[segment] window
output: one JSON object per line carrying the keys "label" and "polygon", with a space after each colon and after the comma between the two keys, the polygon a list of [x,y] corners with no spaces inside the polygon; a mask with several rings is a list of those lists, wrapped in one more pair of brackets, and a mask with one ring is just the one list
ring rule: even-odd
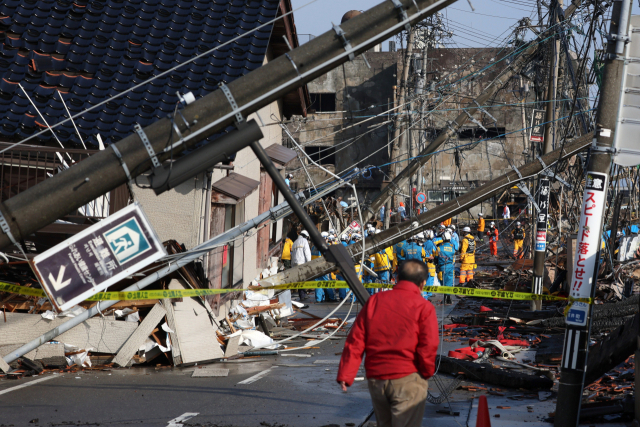
{"label": "window", "polygon": [[427,193],[429,203],[430,202],[442,202],[443,195],[443,191],[428,191]]}
{"label": "window", "polygon": [[310,93],[310,97],[311,103],[310,108],[311,112],[332,112],[336,111],[336,98],[334,93]]}
{"label": "window", "polygon": [[[231,287],[243,280],[243,267],[244,255],[243,238],[238,238],[232,244],[224,245],[222,253],[222,261],[221,288],[226,288]],[[244,222],[244,199],[235,205],[225,204],[225,219],[224,228],[225,232],[236,226]]]}
{"label": "window", "polygon": [[305,146],[305,152],[313,161],[322,165],[335,165],[335,147],[319,146]]}

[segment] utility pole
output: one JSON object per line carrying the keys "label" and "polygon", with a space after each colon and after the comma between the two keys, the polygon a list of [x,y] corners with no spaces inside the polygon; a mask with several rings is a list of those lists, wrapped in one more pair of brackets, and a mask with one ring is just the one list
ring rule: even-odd
{"label": "utility pole", "polygon": [[[602,235],[602,224],[608,186],[613,144],[616,131],[623,75],[625,44],[628,34],[629,19],[631,12],[631,0],[614,1],[611,17],[609,39],[605,60],[603,80],[597,115],[598,128],[591,147],[591,153],[587,167],[586,180],[581,211],[575,259],[570,287],[570,296],[577,298],[593,298],[596,288],[598,260]],[[576,301],[569,309],[566,319],[566,328],[561,368],[561,373],[554,426],[559,427],[578,426],[590,337],[592,304]]]}
{"label": "utility pole", "polygon": [[[555,36],[551,44],[551,51],[549,67],[549,78],[548,82],[544,138],[543,143],[543,155],[553,151],[556,134],[556,125],[555,120],[558,73],[560,54],[560,38],[558,34],[560,28],[558,12],[562,7],[562,0],[552,0],[550,8],[549,28],[555,27],[552,32]],[[532,288],[532,294],[542,294],[545,269],[547,226],[549,181],[540,176],[537,186],[538,190],[537,203],[540,210],[534,217],[538,217],[531,225],[536,224],[534,246],[534,254]],[[542,310],[542,300],[531,300],[531,311]],[[548,194],[542,195],[543,190]],[[540,204],[545,204],[544,209]],[[534,182],[534,194],[536,187]]]}
{"label": "utility pole", "polygon": [[[406,145],[408,140],[407,135],[407,115],[400,113],[407,111],[410,113],[411,109],[404,105],[406,100],[409,72],[411,65],[411,60],[413,52],[414,36],[414,29],[412,28],[408,31],[407,38],[407,43],[403,63],[403,72],[400,84],[395,124],[391,162],[398,162],[400,157],[404,155],[410,156],[410,149]],[[389,176],[393,179],[397,176],[398,171],[404,169],[400,163],[393,163]],[[390,207],[398,205],[396,201],[392,200]],[[385,215],[388,216],[388,210],[385,210]],[[385,220],[385,227],[388,228],[388,224]],[[395,191],[401,191],[400,188]]]}
{"label": "utility pole", "polygon": [[558,81],[558,73],[560,57],[560,53],[559,20],[558,11],[562,9],[563,4],[563,0],[552,0],[550,8],[549,28],[553,28],[554,40],[550,43],[551,51],[549,67],[549,76],[547,92],[547,101],[545,123],[545,130],[543,143],[544,145],[543,153],[552,152],[556,134],[555,130],[557,126],[554,121],[556,113],[556,97]]}

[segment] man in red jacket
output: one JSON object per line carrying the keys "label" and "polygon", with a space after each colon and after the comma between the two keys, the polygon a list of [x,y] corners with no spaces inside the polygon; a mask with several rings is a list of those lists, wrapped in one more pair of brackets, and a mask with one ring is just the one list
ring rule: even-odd
{"label": "man in red jacket", "polygon": [[365,352],[365,369],[378,427],[409,427],[421,425],[427,396],[428,380],[435,372],[435,358],[439,342],[437,318],[433,305],[422,297],[421,290],[425,286],[428,269],[423,262],[416,260],[407,260],[399,267],[398,282],[390,292],[381,292],[371,296],[358,316],[348,337],[342,355],[337,380],[344,392],[352,385]]}

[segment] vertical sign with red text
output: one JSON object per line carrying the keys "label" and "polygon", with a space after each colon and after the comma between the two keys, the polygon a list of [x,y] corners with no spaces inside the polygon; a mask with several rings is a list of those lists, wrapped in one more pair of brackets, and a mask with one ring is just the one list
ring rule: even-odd
{"label": "vertical sign with red text", "polygon": [[[575,260],[573,268],[573,276],[570,288],[570,296],[576,298],[591,298],[592,288],[595,284],[597,271],[595,271],[600,245],[603,207],[606,200],[606,193],[608,182],[608,175],[590,172],[587,175],[579,228],[577,239]],[[566,323],[575,326],[586,326],[589,304],[582,302],[574,302],[567,315]]]}

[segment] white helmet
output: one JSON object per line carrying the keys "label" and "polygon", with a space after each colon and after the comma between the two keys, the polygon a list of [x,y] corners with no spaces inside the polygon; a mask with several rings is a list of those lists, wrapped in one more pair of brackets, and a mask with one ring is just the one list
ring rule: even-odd
{"label": "white helmet", "polygon": [[358,233],[354,233],[352,236],[352,238],[356,241],[358,241],[362,239],[361,235]]}
{"label": "white helmet", "polygon": [[304,236],[305,238],[309,238],[309,234],[306,230],[302,230],[300,233],[300,235]]}
{"label": "white helmet", "polygon": [[483,215],[483,213],[481,212],[477,215],[480,217],[484,216]]}
{"label": "white helmet", "polygon": [[447,228],[445,226],[444,224],[440,224],[439,227],[439,228],[441,231]]}
{"label": "white helmet", "polygon": [[434,238],[434,234],[433,230],[432,230],[428,229],[430,230],[425,230],[425,232],[424,232],[427,239],[432,239]]}
{"label": "white helmet", "polygon": [[495,225],[495,222],[491,222],[490,225],[492,227],[496,226]]}
{"label": "white helmet", "polygon": [[349,236],[347,234],[343,234],[340,239],[343,241],[347,241],[349,240]]}
{"label": "white helmet", "polygon": [[517,221],[516,224],[516,226],[521,226],[521,222]]}
{"label": "white helmet", "polygon": [[446,241],[450,241],[452,237],[452,235],[450,231],[448,230],[446,230],[442,235],[443,240]]}
{"label": "white helmet", "polygon": [[617,237],[621,237],[623,235],[621,231],[617,231],[616,236]]}
{"label": "white helmet", "polygon": [[451,230],[455,231],[456,230],[456,226],[452,224],[453,225],[450,225]]}
{"label": "white helmet", "polygon": [[420,232],[422,233],[418,233],[415,237],[420,240],[424,240],[425,238],[424,232]]}
{"label": "white helmet", "polygon": [[378,229],[376,229],[375,232],[375,234],[378,234],[382,232],[382,230]]}
{"label": "white helmet", "polygon": [[335,235],[335,229],[331,228],[332,229],[329,229],[328,233],[334,235]]}
{"label": "white helmet", "polygon": [[324,231],[322,233],[321,231],[321,236],[326,239],[327,238],[329,237],[329,233]]}
{"label": "white helmet", "polygon": [[463,228],[463,232],[469,232],[471,231],[470,227],[466,226]]}

